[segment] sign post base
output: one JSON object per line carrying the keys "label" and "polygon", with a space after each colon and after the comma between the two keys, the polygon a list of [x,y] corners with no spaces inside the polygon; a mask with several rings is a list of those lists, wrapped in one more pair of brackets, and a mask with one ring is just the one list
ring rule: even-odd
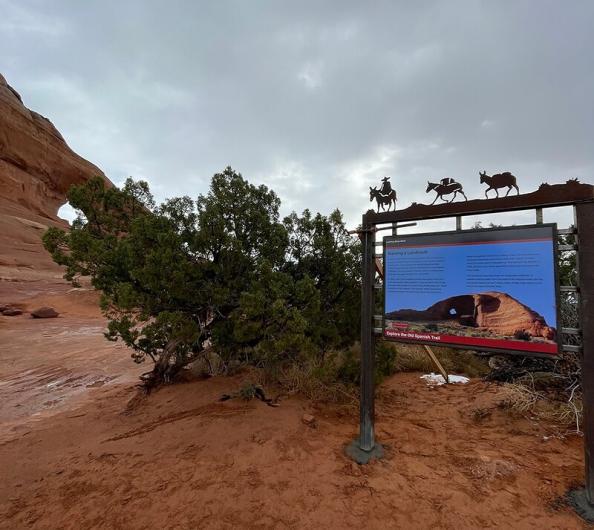
{"label": "sign post base", "polygon": [[348,456],[358,464],[362,465],[367,464],[374,459],[381,459],[384,455],[383,447],[379,444],[375,443],[373,447],[370,451],[366,451],[360,448],[359,439],[357,438],[345,447],[345,454]]}
{"label": "sign post base", "polygon": [[590,503],[587,497],[586,488],[578,489],[568,492],[567,497],[571,506],[572,506],[579,516],[589,523],[594,523],[594,504]]}

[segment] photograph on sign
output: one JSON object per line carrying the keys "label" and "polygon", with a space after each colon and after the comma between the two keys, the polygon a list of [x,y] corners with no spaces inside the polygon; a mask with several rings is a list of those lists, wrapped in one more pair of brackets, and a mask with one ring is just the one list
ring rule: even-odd
{"label": "photograph on sign", "polygon": [[529,226],[390,236],[384,238],[384,339],[405,342],[448,345],[463,348],[543,355],[559,354],[558,337],[558,309],[556,224],[542,224]]}

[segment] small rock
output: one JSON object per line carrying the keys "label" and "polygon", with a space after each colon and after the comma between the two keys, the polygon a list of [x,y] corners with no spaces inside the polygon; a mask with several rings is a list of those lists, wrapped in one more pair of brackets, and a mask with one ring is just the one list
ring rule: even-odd
{"label": "small rock", "polygon": [[3,310],[2,313],[5,316],[13,316],[20,315],[23,313],[22,310],[15,308],[7,308]]}
{"label": "small rock", "polygon": [[34,318],[53,318],[58,317],[59,313],[54,309],[51,307],[42,307],[40,308],[35,310],[31,312],[31,316]]}
{"label": "small rock", "polygon": [[302,422],[306,425],[313,428],[316,428],[317,426],[316,418],[313,415],[309,414],[304,414],[302,417]]}

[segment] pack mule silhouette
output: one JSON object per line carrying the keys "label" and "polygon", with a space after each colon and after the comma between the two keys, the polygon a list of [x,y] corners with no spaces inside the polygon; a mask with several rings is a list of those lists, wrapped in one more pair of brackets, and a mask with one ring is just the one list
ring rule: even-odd
{"label": "pack mule silhouette", "polygon": [[[453,202],[458,194],[459,193],[463,196],[465,200],[468,200],[463,190],[462,185],[451,178],[444,178],[438,183],[434,183],[429,181],[425,192],[428,193],[432,190],[436,192],[436,196],[434,200],[431,204],[434,205],[438,198],[440,198],[445,202]],[[447,201],[443,196],[453,194],[454,194],[451,200]]]}
{"label": "pack mule silhouette", "polygon": [[492,176],[488,176],[485,171],[479,172],[481,184],[485,183],[489,185],[489,186],[485,192],[485,197],[488,198],[488,191],[492,190],[496,190],[496,197],[499,198],[498,189],[505,187],[509,188],[505,196],[507,197],[513,186],[516,190],[519,196],[519,188],[517,185],[516,177],[508,171],[500,174],[496,174]]}

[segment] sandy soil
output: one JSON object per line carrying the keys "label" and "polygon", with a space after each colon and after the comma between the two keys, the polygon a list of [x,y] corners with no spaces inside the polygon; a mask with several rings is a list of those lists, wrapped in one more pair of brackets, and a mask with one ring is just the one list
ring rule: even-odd
{"label": "sandy soil", "polygon": [[[498,407],[500,388],[476,380],[465,386],[427,387],[416,374],[399,374],[382,384],[377,403],[377,437],[386,447],[386,458],[367,466],[358,466],[344,456],[343,446],[357,435],[357,410],[311,403],[294,396],[275,409],[260,402],[218,401],[220,394],[235,390],[246,376],[193,381],[166,387],[147,397],[138,397],[133,383],[141,368],[132,363],[127,352],[102,338],[103,321],[90,304],[93,294],[56,284],[50,293],[13,290],[9,294],[26,308],[48,301],[65,312],[56,320],[35,320],[28,317],[0,317],[0,465],[0,528],[134,528],[554,528],[565,529],[586,527],[563,502],[565,491],[583,480],[582,439],[556,437],[554,427],[522,418],[513,418]],[[317,428],[305,426],[301,418],[306,411],[317,418]]]}

